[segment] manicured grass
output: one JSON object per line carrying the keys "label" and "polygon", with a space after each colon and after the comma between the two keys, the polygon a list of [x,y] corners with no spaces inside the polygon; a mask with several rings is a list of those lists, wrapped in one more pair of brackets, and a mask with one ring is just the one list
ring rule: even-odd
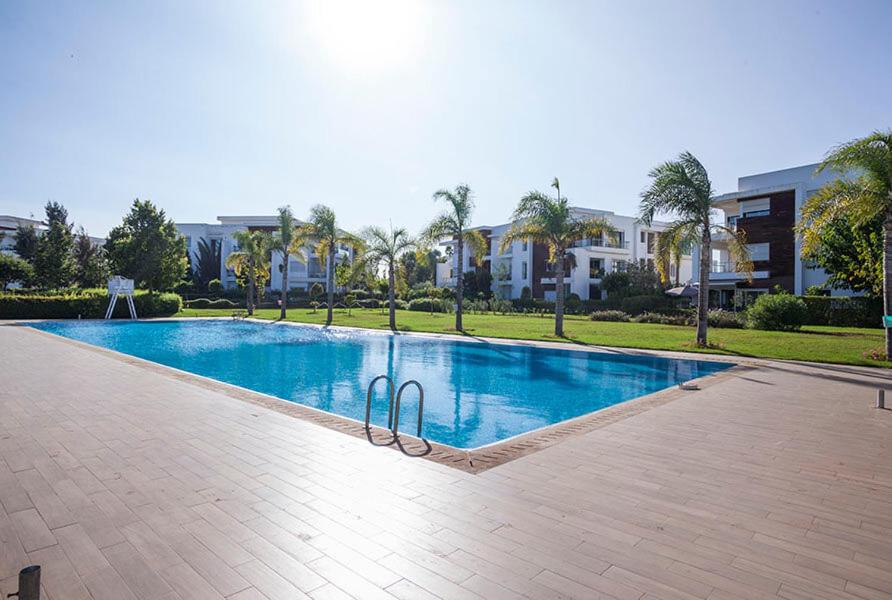
{"label": "manicured grass", "polygon": [[[566,339],[553,336],[553,319],[546,317],[515,315],[464,314],[465,335],[501,338],[572,342],[580,344],[760,357],[872,366],[888,366],[884,363],[864,357],[863,352],[883,346],[883,331],[879,329],[828,327],[806,327],[800,332],[776,332],[742,329],[709,328],[710,349],[700,349],[693,346],[694,331],[692,327],[636,323],[595,322],[580,316],[568,316],[565,325]],[[397,311],[398,330],[407,331],[456,334],[453,315],[406,311]],[[376,329],[388,329],[388,315],[376,309],[356,309],[349,316],[345,310],[336,310],[333,324]],[[306,309],[289,309],[287,321],[324,324],[325,312]],[[186,317],[231,316],[232,310],[208,309],[185,309],[175,316]],[[280,312],[275,309],[262,309],[255,312],[255,318],[277,320]]]}

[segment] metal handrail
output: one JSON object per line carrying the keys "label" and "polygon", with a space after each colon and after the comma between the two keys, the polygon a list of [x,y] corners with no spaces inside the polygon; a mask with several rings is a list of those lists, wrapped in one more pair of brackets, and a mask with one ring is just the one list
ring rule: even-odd
{"label": "metal handrail", "polygon": [[[394,397],[395,385],[393,379],[387,375],[382,374],[374,378],[369,384],[367,392],[367,398],[364,425],[366,431],[370,430],[370,422],[372,394],[376,382],[382,379],[386,380],[388,384],[389,394],[388,425],[387,425],[390,430],[394,419]],[[396,431],[395,426],[392,431]]]}
{"label": "metal handrail", "polygon": [[394,436],[398,436],[398,429],[400,410],[401,396],[406,387],[414,384],[419,392],[418,422],[417,427],[417,437],[423,439],[421,435],[422,427],[424,392],[423,388],[419,382],[415,380],[409,380],[401,385],[397,393],[394,414],[392,432]]}

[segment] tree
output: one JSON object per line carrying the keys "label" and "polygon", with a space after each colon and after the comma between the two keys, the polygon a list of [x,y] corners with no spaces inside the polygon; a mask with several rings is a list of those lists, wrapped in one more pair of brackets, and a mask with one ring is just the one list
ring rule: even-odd
{"label": "tree", "polygon": [[803,250],[803,257],[829,273],[827,283],[830,287],[861,292],[881,299],[883,291],[883,217],[880,215],[861,225],[854,225],[849,217],[844,214],[824,222],[818,237],[818,243]]}
{"label": "tree", "polygon": [[0,290],[5,290],[10,283],[17,282],[25,282],[33,278],[33,268],[29,263],[20,258],[3,253],[0,253]]}
{"label": "tree", "polygon": [[658,234],[655,249],[656,269],[662,283],[669,284],[671,275],[671,264],[676,265],[675,278],[675,286],[680,286],[680,274],[682,257],[696,242],[696,231],[688,227],[672,227]]}
{"label": "tree", "polygon": [[380,227],[372,226],[363,231],[362,236],[365,242],[365,251],[363,260],[378,267],[382,266],[387,270],[389,317],[389,324],[391,329],[396,329],[395,310],[395,292],[398,261],[404,256],[414,255],[409,250],[414,247],[415,243],[404,228],[386,230]]}
{"label": "tree", "polygon": [[108,266],[103,248],[92,241],[82,226],[75,237],[72,253],[75,265],[74,281],[80,287],[84,288],[103,287],[106,283],[109,275]]}
{"label": "tree", "polygon": [[435,201],[442,200],[447,203],[447,210],[431,222],[423,232],[422,237],[433,245],[445,238],[451,238],[454,242],[457,262],[456,275],[456,299],[455,328],[458,332],[463,330],[462,320],[463,308],[463,280],[462,276],[464,248],[467,243],[474,256],[480,257],[486,254],[487,242],[478,230],[468,230],[474,205],[471,189],[467,184],[460,184],[453,190],[441,189],[432,194]]}
{"label": "tree", "polygon": [[184,277],[188,265],[185,239],[179,234],[173,221],[167,218],[164,211],[159,209],[149,200],[143,201],[135,199],[130,211],[123,219],[122,224],[112,229],[106,242],[105,248],[112,273],[133,279],[137,287],[153,290],[172,289]]}
{"label": "tree", "polygon": [[196,261],[193,280],[198,288],[206,290],[209,282],[214,279],[219,279],[221,274],[221,255],[222,251],[220,243],[214,240],[209,241],[202,237],[198,242],[197,247]]}
{"label": "tree", "polygon": [[690,152],[682,152],[676,161],[668,161],[659,165],[650,171],[651,185],[641,194],[640,211],[640,220],[649,226],[657,213],[666,213],[675,219],[663,233],[670,239],[695,239],[700,241],[700,260],[696,344],[702,347],[707,345],[707,324],[709,289],[709,276],[711,269],[711,242],[714,231],[727,234],[729,251],[737,266],[737,270],[746,274],[749,280],[752,275],[752,265],[744,233],[713,222],[712,202],[714,191],[706,169]]}
{"label": "tree", "polygon": [[71,285],[75,272],[75,264],[72,256],[73,242],[72,225],[68,223],[68,214],[66,208],[57,202],[49,202],[45,205],[47,229],[38,239],[34,265],[35,276],[39,286],[45,288],[63,288]]}
{"label": "tree", "polygon": [[229,254],[226,260],[226,266],[233,269],[238,277],[243,277],[247,280],[246,305],[248,315],[253,315],[255,303],[255,291],[263,270],[269,271],[268,258],[269,235],[261,231],[244,231],[235,231],[232,236],[238,245],[239,249]]}
{"label": "tree", "polygon": [[575,255],[569,251],[575,241],[587,238],[600,237],[605,234],[614,235],[616,230],[609,222],[602,218],[579,219],[573,216],[567,198],[561,196],[559,179],[554,178],[552,185],[557,191],[557,197],[551,197],[539,191],[531,191],[520,200],[512,216],[512,224],[500,241],[500,251],[504,253],[513,242],[527,240],[546,245],[555,280],[555,335],[563,338],[564,296],[564,278],[565,270],[575,264]]}
{"label": "tree", "polygon": [[341,230],[337,226],[336,216],[333,210],[323,205],[315,205],[312,209],[307,223],[297,228],[295,238],[291,246],[293,250],[299,250],[308,244],[312,243],[320,265],[324,267],[326,272],[326,288],[328,299],[327,319],[326,324],[331,324],[333,317],[334,289],[334,276],[336,256],[342,246],[351,247],[355,252],[362,251],[363,242],[357,237]]}
{"label": "tree", "polygon": [[[843,215],[851,219],[854,225],[861,226],[876,218],[883,220],[883,288],[884,314],[889,315],[892,310],[892,130],[883,132],[877,131],[867,136],[838,146],[830,151],[818,168],[819,172],[829,169],[840,174],[840,178],[824,186],[803,204],[801,219],[796,231],[802,236],[803,250],[807,255],[821,244],[820,234],[828,222]],[[888,327],[885,334],[887,360],[892,359],[892,333]]]}
{"label": "tree", "polygon": [[34,226],[30,224],[25,225],[19,224],[14,235],[15,241],[13,249],[19,258],[33,265],[37,253],[38,241],[38,235]]}
{"label": "tree", "polygon": [[281,266],[280,311],[280,320],[285,320],[287,312],[287,301],[289,256],[293,254],[302,262],[307,262],[303,252],[303,244],[295,244],[296,223],[290,206],[278,208],[278,227],[269,242],[270,250],[280,254],[282,262]]}

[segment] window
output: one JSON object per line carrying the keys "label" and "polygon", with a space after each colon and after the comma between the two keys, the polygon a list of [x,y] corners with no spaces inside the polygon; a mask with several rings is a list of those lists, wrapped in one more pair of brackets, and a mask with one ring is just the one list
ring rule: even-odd
{"label": "window", "polygon": [[758,243],[756,244],[748,244],[747,247],[752,261],[766,261],[770,260],[769,243]]}
{"label": "window", "polygon": [[657,236],[657,234],[653,232],[647,232],[647,254],[655,254],[655,247]]}
{"label": "window", "polygon": [[750,218],[770,215],[770,198],[760,198],[756,199],[746,200],[740,202],[740,215],[744,218]]}
{"label": "window", "polygon": [[564,297],[566,298],[570,295],[571,291],[571,286],[568,282],[567,284],[564,284]]}
{"label": "window", "polygon": [[749,218],[766,216],[770,216],[770,209],[765,209],[763,210],[753,211],[747,212],[742,215],[743,218]]}
{"label": "window", "polygon": [[521,277],[523,280],[527,280],[528,276],[528,263],[524,260],[521,264],[521,269],[522,273]]}
{"label": "window", "polygon": [[602,259],[598,258],[589,258],[589,279],[597,279],[601,277],[603,268],[603,263]]}
{"label": "window", "polygon": [[528,242],[525,238],[522,242],[522,251],[525,252],[528,250]]}
{"label": "window", "polygon": [[601,290],[599,286],[595,284],[589,284],[589,300],[598,300],[602,299],[602,294]]}
{"label": "window", "polygon": [[614,260],[613,263],[613,272],[626,272],[628,268],[628,262],[624,260]]}

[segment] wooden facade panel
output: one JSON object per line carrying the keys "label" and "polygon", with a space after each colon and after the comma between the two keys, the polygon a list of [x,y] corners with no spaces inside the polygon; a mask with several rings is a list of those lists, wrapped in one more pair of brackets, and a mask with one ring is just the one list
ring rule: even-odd
{"label": "wooden facade panel", "polygon": [[[793,294],[795,287],[795,240],[794,227],[796,220],[795,191],[789,190],[770,195],[770,214],[766,216],[743,218],[738,218],[737,227],[745,232],[749,244],[769,243],[769,261],[754,261],[754,271],[769,271],[769,279],[754,280],[751,285],[746,282],[739,283],[737,287],[751,287],[772,289],[778,285]],[[763,195],[740,199],[741,201],[752,200]]]}

